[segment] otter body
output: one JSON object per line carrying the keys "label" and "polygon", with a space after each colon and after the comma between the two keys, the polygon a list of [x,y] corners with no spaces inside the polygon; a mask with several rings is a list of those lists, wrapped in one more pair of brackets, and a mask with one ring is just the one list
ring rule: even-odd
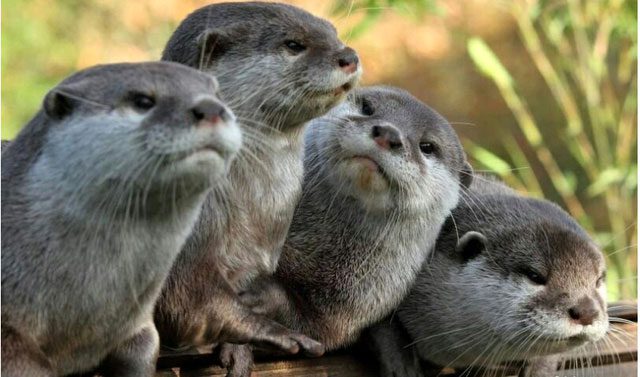
{"label": "otter body", "polygon": [[[356,83],[361,71],[356,52],[340,43],[332,25],[300,9],[282,4],[248,2],[210,5],[195,11],[182,22],[167,44],[162,58],[216,73],[220,82],[222,94],[237,115],[245,137],[245,146],[230,168],[229,181],[209,196],[197,224],[171,274],[156,311],[156,320],[163,343],[171,347],[185,347],[219,343],[225,341],[267,343],[295,353],[301,346],[315,354],[323,352],[317,343],[289,331],[271,320],[253,313],[237,298],[256,277],[272,274],[275,270],[301,188],[302,170],[302,134],[306,122],[324,113],[343,99],[344,94]],[[212,211],[221,206],[225,211]]]}
{"label": "otter body", "polygon": [[102,365],[102,374],[118,376],[152,376],[158,345],[158,334],[152,322],[153,308],[171,266],[195,222],[207,192],[213,184],[223,178],[228,164],[241,146],[241,135],[229,110],[215,98],[216,84],[212,76],[170,62],[97,66],[74,74],[51,91],[44,100],[43,108],[2,153],[2,373],[9,375],[51,376],[85,372]]}
{"label": "otter body", "polygon": [[[434,254],[426,262],[411,292],[396,311],[397,324],[409,335],[402,341],[401,330],[388,331],[389,323],[385,321],[373,329],[382,362],[381,374],[402,371],[407,375],[421,375],[413,363],[406,363],[408,351],[421,359],[441,366],[458,367],[484,367],[517,360],[533,360],[546,355],[562,352],[603,338],[608,328],[604,279],[605,268],[602,254],[586,232],[558,206],[547,201],[522,197],[501,183],[477,176],[466,199],[460,203],[441,231]],[[558,361],[551,357],[552,366],[554,371]],[[406,361],[401,363],[403,352]]]}
{"label": "otter body", "polygon": [[348,101],[312,123],[306,135],[305,172],[303,190],[276,274],[277,282],[258,284],[246,299],[258,310],[268,312],[284,324],[320,340],[330,350],[354,342],[362,329],[389,313],[403,298],[434,242],[443,222],[457,202],[461,183],[469,184],[468,165],[457,137],[446,120],[404,91],[387,87],[358,89]]}

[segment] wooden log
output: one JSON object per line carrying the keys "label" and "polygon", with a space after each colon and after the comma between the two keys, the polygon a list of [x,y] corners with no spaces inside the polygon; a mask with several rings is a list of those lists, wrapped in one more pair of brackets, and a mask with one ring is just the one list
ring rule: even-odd
{"label": "wooden log", "polygon": [[[557,377],[627,377],[636,376],[637,364],[637,323],[612,323],[612,329],[604,340],[561,355],[563,360],[558,366]],[[377,377],[376,360],[355,350],[347,350],[314,359],[295,357],[278,360],[262,360],[257,362],[251,377],[308,377],[315,376],[358,377]],[[226,375],[226,370],[217,366],[214,356],[208,351],[193,351],[185,353],[163,353],[159,359],[157,377],[220,377]],[[462,376],[518,376],[524,363],[515,363],[516,367],[506,367],[483,371],[458,371],[450,369],[426,370],[430,375],[447,377]],[[636,302],[611,303],[610,316],[630,321],[637,321]]]}

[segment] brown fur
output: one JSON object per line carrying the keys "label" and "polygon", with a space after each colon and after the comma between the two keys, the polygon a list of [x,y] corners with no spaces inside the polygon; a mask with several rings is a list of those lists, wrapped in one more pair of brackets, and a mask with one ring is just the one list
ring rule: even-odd
{"label": "brown fur", "polygon": [[29,371],[31,377],[52,377],[54,374],[49,361],[42,351],[38,347],[35,341],[29,338],[27,334],[22,334],[8,325],[2,324],[1,329],[2,347],[0,347],[2,360],[2,372],[5,377],[13,377],[24,376],[24,371]]}

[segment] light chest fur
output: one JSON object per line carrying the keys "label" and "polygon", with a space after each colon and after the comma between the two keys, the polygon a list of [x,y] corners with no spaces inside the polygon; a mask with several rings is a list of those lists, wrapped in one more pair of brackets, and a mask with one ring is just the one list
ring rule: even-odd
{"label": "light chest fur", "polygon": [[[337,327],[337,331],[342,332],[346,342],[354,342],[361,330],[387,314],[398,305],[407,293],[417,274],[422,263],[432,249],[439,227],[429,226],[426,218],[422,218],[415,221],[405,221],[386,227],[386,236],[378,237],[378,244],[372,252],[359,254],[359,260],[354,260],[357,269],[344,276],[346,284],[350,284],[353,288],[348,291],[335,292],[341,298],[336,304],[328,308],[331,315],[330,323]],[[385,228],[373,228],[378,231],[385,232]],[[352,315],[355,313],[367,313],[367,315]],[[341,318],[348,313],[350,318]]]}
{"label": "light chest fur", "polygon": [[443,221],[457,201],[457,190],[453,190],[438,202],[420,212],[407,214],[395,211],[374,215],[366,213],[337,199],[333,202],[327,200],[322,189],[318,189],[316,198],[306,200],[296,214],[290,236],[287,240],[279,274],[285,281],[293,278],[305,294],[305,299],[312,302],[311,306],[323,312],[319,318],[320,324],[302,320],[296,325],[297,320],[287,324],[322,340],[329,350],[355,341],[361,330],[387,315],[406,295],[422,264],[432,250]]}
{"label": "light chest fur", "polygon": [[[11,248],[20,248],[20,257],[12,253],[2,253],[2,276],[12,284],[2,284],[2,294],[12,298],[3,312],[3,318],[19,317],[22,324],[29,327],[36,341],[48,356],[54,369],[61,375],[93,368],[124,339],[131,337],[143,323],[150,320],[155,301],[174,260],[198,215],[203,194],[184,204],[183,210],[175,214],[175,218],[165,218],[161,220],[112,218],[86,208],[75,208],[72,204],[60,206],[54,203],[68,203],[69,190],[51,187],[51,181],[38,179],[42,169],[46,169],[46,161],[37,162],[27,180],[27,187],[23,192],[23,203],[29,203],[20,219],[2,219],[11,222],[3,227],[4,235],[10,239],[28,239],[19,245],[5,245]],[[41,237],[19,236],[26,229],[37,232]],[[23,279],[15,274],[38,275],[39,279]],[[18,292],[35,292],[30,296]],[[82,271],[78,272],[78,266],[84,266]],[[76,296],[70,301],[69,294]]]}
{"label": "light chest fur", "polygon": [[[229,181],[222,189],[227,195],[224,203],[219,203],[219,207],[230,208],[225,214],[222,222],[218,222],[215,226],[220,228],[214,241],[221,246],[215,248],[220,263],[227,274],[226,278],[237,291],[241,291],[257,276],[263,274],[272,274],[275,270],[286,235],[293,216],[295,206],[300,196],[303,171],[302,163],[301,130],[286,134],[265,133],[264,141],[271,147],[268,153],[261,153],[259,147],[254,148],[251,156],[247,154],[241,157],[237,165],[232,167]],[[248,164],[243,162],[242,158],[250,159]]]}

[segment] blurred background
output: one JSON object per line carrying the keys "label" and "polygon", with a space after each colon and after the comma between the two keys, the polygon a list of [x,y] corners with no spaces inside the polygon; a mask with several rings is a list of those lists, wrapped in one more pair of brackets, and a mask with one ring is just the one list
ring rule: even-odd
{"label": "blurred background", "polygon": [[[518,190],[555,201],[572,214],[594,236],[607,256],[610,301],[637,297],[637,1],[633,0],[441,0],[293,0],[286,1],[332,21],[345,41],[359,52],[365,69],[363,84],[384,83],[403,87],[447,117],[459,134],[475,169],[495,173]],[[127,61],[157,60],[172,31],[188,13],[212,1],[188,0],[57,0],[4,0],[2,4],[2,139],[12,138],[35,113],[47,91],[72,72],[94,64]]]}

